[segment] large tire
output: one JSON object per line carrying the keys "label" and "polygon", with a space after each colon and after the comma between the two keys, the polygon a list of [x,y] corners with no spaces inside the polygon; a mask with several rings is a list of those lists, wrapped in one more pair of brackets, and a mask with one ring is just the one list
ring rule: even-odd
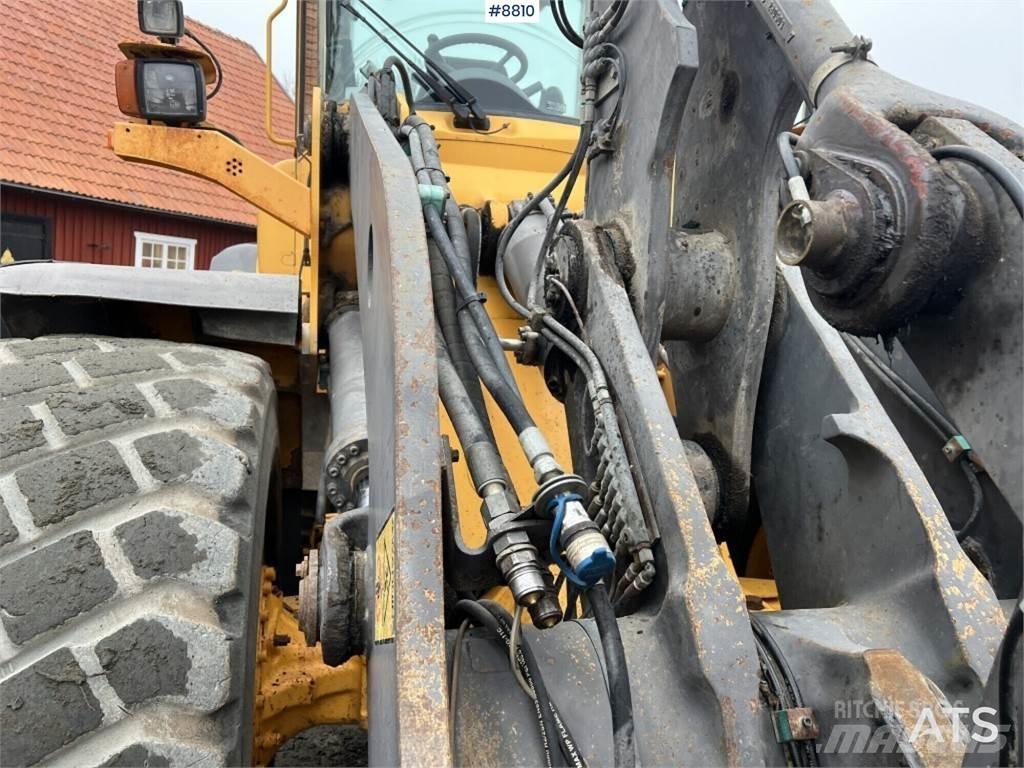
{"label": "large tire", "polygon": [[258,358],[226,350],[153,341],[76,337],[0,340],[0,765],[247,765],[251,754],[255,644],[264,520],[277,443],[275,390],[266,364]]}

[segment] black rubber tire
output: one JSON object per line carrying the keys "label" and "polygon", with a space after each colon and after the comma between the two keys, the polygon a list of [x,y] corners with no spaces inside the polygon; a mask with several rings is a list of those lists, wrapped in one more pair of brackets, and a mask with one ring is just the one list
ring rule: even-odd
{"label": "black rubber tire", "polygon": [[255,649],[264,520],[277,446],[276,398],[268,366],[258,358],[227,350],[146,340],[76,337],[0,340],[0,765],[248,765],[251,754]]}

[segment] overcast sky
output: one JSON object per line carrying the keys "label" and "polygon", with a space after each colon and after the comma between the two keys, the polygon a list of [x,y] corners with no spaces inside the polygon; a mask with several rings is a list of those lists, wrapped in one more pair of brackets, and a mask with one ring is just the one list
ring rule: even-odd
{"label": "overcast sky", "polygon": [[[1024,0],[832,0],[852,31],[870,37],[874,43],[872,54],[876,61],[894,74],[927,88],[988,107],[1024,125]],[[277,0],[184,0],[185,14],[252,43],[263,56],[265,19],[277,4]],[[275,23],[274,48],[274,70],[283,84],[293,85],[295,65],[294,0]]]}

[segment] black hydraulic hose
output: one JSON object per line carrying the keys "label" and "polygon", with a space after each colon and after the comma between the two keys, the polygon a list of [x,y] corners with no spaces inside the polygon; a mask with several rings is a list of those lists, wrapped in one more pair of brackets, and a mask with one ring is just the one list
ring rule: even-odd
{"label": "black hydraulic hose", "polygon": [[[518,651],[517,658],[520,668],[524,673],[530,686],[534,688],[534,696],[539,697],[547,702],[547,708],[553,716],[562,756],[574,768],[586,768],[586,764],[576,745],[575,740],[561,716],[557,707],[551,699],[544,684],[541,668],[525,635],[519,634],[517,646]],[[501,604],[491,600],[485,599],[479,601],[480,605],[494,616],[502,631],[502,637],[507,637],[510,641],[513,618]],[[538,690],[533,681],[540,681],[541,690]]]}
{"label": "black hydraulic hose", "polygon": [[463,336],[471,359],[485,385],[492,394],[518,435],[525,429],[535,425],[527,410],[509,369],[507,377],[494,359],[493,346],[497,346],[498,352],[507,365],[499,339],[482,305],[482,297],[475,291],[466,266],[462,263],[453,246],[438,212],[433,206],[425,206],[424,213],[430,234],[438,246],[452,276],[461,302],[459,313],[469,313],[480,335],[465,332]]}
{"label": "black hydraulic hose", "polygon": [[578,153],[585,153],[586,142],[589,137],[589,126],[585,129],[581,125],[581,131],[573,154],[562,169],[549,181],[547,185],[529,200],[503,230],[496,249],[495,268],[496,280],[502,296],[512,309],[525,318],[529,317],[529,310],[515,299],[508,285],[504,270],[504,257],[511,237],[525,218],[538,208],[541,204],[568,175],[574,166]]}
{"label": "black hydraulic hose", "polygon": [[493,440],[493,434],[476,369],[468,355],[459,322],[456,306],[454,290],[447,267],[436,246],[430,243],[428,250],[434,304],[439,326],[453,364],[466,391],[489,437]]}
{"label": "black hydraulic hose", "polygon": [[[530,662],[532,656],[527,647],[520,642],[520,651],[525,662],[526,669],[524,673],[534,692],[534,705],[537,716],[546,767],[569,765],[560,751],[552,748],[559,732],[555,723],[553,707],[534,659],[532,670]],[[494,613],[479,602],[468,600],[461,600],[456,603],[456,610],[467,616],[472,620],[490,630],[508,646],[511,638],[510,628],[503,627]]]}
{"label": "black hydraulic hose", "polygon": [[399,58],[395,56],[390,56],[385,61],[383,65],[384,70],[392,68],[398,71],[401,80],[409,115],[415,115],[415,107],[411,82],[409,74],[404,62]]}
{"label": "black hydraulic hose", "polygon": [[564,0],[552,0],[551,5],[552,13],[559,30],[570,43],[579,48],[583,47],[583,38],[574,29],[565,8]]}
{"label": "black hydraulic hose", "polygon": [[537,258],[536,269],[532,290],[536,292],[532,299],[543,298],[544,289],[543,280],[543,271],[547,256],[555,235],[561,223],[561,218],[586,158],[586,149],[589,142],[592,127],[592,123],[588,121],[582,124],[580,135],[577,145],[577,151],[573,159],[573,163],[553,215],[550,220]]}
{"label": "black hydraulic hose", "polygon": [[[751,626],[756,638],[764,644],[772,660],[778,667],[781,672],[783,682],[791,700],[792,707],[797,708],[805,707],[801,691],[793,671],[773,636],[764,625],[760,616],[755,613],[750,613]],[[818,766],[817,754],[813,744],[808,742],[803,742],[799,747],[794,744],[794,749],[803,753],[807,765]]]}
{"label": "black hydraulic hose", "polygon": [[479,376],[517,435],[521,435],[524,430],[536,426],[519,393],[511,388],[493,363],[475,327],[467,316],[468,308],[464,306],[459,311],[460,321],[467,350]]}
{"label": "black hydraulic hose", "polygon": [[[998,661],[999,669],[997,698],[1000,724],[1009,725],[1012,731],[1018,730],[1013,715],[1013,684],[1021,685],[1020,675],[1014,675],[1014,660],[1017,655],[1024,626],[1024,618],[1022,618],[1021,597],[1018,596],[1017,603],[1012,614],[1000,648]],[[1010,760],[1011,745],[1013,741],[1008,734],[1004,734],[1004,743],[1000,750],[1000,760],[998,764],[1006,766],[1011,765]],[[1019,758],[1023,734],[1016,732],[1015,737]]]}
{"label": "black hydraulic hose", "polygon": [[936,160],[949,159],[957,159],[970,162],[978,166],[995,178],[998,183],[1002,186],[1009,196],[1019,214],[1024,216],[1024,185],[1010,171],[1004,164],[987,153],[965,145],[945,145],[933,149],[931,153]]}
{"label": "black hydraulic hose", "polygon": [[632,699],[625,654],[614,611],[603,583],[598,583],[586,592],[595,619],[603,650],[610,694],[615,762],[616,768],[632,768],[636,764]]}
{"label": "black hydraulic hose", "polygon": [[475,276],[465,223],[457,203],[451,194],[443,171],[435,138],[431,127],[420,116],[412,116],[406,123],[413,129],[409,136],[411,157],[418,176],[425,173],[432,183],[445,189],[448,193],[445,203],[447,222],[446,231],[453,250],[449,252],[438,242],[447,262],[452,254],[460,261],[456,268],[449,264],[449,271],[455,281],[457,295],[462,303],[469,302],[478,305],[470,311],[489,355],[508,385],[518,394],[518,389],[512,371],[490,319],[480,305],[482,298],[477,292]]}
{"label": "black hydraulic hose", "polygon": [[468,395],[446,349],[438,347],[438,383],[441,397],[465,452],[470,446],[482,443],[493,445],[493,441],[487,434],[474,405]]}
{"label": "black hydraulic hose", "polygon": [[490,434],[485,423],[479,416],[443,344],[439,344],[438,355],[438,382],[441,399],[452,422],[466,458],[474,484],[479,490],[489,482],[502,481],[507,488],[511,487],[509,476],[493,438]]}
{"label": "black hydraulic hose", "polygon": [[960,527],[954,530],[957,540],[963,542],[972,527],[979,518],[984,507],[984,493],[974,465],[967,457],[967,454],[962,454],[958,462],[971,490],[972,500],[971,510],[968,517]]}

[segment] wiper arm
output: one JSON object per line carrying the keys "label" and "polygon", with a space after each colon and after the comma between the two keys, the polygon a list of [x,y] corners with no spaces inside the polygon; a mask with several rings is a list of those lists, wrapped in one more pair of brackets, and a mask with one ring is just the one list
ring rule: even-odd
{"label": "wiper arm", "polygon": [[425,61],[428,67],[436,72],[445,82],[451,92],[465,104],[477,119],[488,120],[482,109],[477,110],[478,101],[458,80],[453,77],[437,62],[429,57],[413,43],[397,28],[365,0],[360,0],[361,4],[393,32],[418,55]]}
{"label": "wiper arm", "polygon": [[[437,63],[422,52],[383,16],[363,0],[363,5],[376,17],[423,59],[429,69],[433,70],[443,79],[444,85],[429,71],[419,66],[413,59],[398,48],[395,43],[374,26],[368,19],[353,7],[351,0],[342,0],[340,4],[355,18],[363,23],[412,69],[417,80],[440,101],[447,104],[455,116],[455,126],[486,130],[490,127],[489,119],[475,97]],[[447,90],[451,95],[445,98],[441,90]]]}

